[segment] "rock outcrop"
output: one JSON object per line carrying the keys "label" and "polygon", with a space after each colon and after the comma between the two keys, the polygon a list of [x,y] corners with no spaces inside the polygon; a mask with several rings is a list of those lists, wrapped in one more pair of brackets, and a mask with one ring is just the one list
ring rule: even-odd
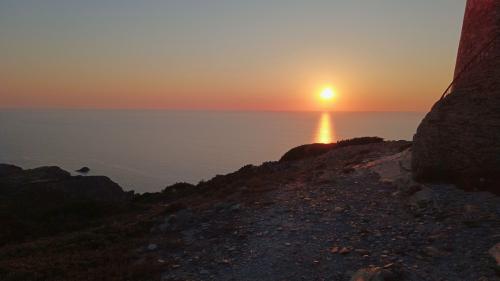
{"label": "rock outcrop", "polygon": [[82,228],[112,215],[125,212],[133,197],[133,192],[124,192],[120,186],[106,177],[100,176],[85,177],[81,176],[73,176],[69,173],[57,167],[43,167],[27,170],[11,165],[0,164],[0,226],[0,245],[27,240]]}
{"label": "rock outcrop", "polygon": [[39,192],[51,192],[60,193],[66,198],[82,200],[88,200],[108,202],[119,202],[130,198],[130,194],[126,193],[119,185],[104,176],[90,176],[86,177],[80,176],[73,176],[68,172],[54,166],[23,170],[23,169],[12,165],[0,164],[0,193],[4,196],[23,196],[23,194],[33,194]]}
{"label": "rock outcrop", "polygon": [[85,166],[79,169],[75,171],[82,174],[86,174],[90,172],[90,168],[89,168]]}

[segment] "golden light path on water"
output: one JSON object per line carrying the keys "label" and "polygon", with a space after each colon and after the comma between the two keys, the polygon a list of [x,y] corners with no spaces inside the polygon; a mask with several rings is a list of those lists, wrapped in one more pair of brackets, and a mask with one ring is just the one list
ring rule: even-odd
{"label": "golden light path on water", "polygon": [[331,119],[331,114],[327,112],[323,112],[319,120],[315,137],[314,142],[317,143],[332,143],[336,141],[336,138],[332,120]]}

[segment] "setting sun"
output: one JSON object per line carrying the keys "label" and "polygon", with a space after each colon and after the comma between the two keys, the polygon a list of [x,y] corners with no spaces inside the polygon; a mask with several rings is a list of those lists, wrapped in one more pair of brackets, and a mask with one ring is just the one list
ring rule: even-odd
{"label": "setting sun", "polygon": [[335,93],[331,87],[326,87],[321,91],[320,96],[322,100],[330,100],[334,98],[335,94]]}

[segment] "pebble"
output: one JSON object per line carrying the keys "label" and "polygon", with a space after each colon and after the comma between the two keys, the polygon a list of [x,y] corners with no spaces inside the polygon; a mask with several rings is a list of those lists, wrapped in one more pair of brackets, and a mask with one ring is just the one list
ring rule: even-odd
{"label": "pebble", "polygon": [[345,208],[339,207],[335,207],[334,210],[334,212],[339,213],[346,211],[345,210]]}
{"label": "pebble", "polygon": [[156,244],[150,244],[147,246],[147,250],[152,251],[154,251],[158,249],[158,245]]}

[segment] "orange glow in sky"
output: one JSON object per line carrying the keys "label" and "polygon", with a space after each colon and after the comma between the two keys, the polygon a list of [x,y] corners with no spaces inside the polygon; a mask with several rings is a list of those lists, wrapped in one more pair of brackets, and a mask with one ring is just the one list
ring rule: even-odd
{"label": "orange glow in sky", "polygon": [[214,1],[126,1],[110,0],[108,6],[92,1],[10,1],[6,4],[0,3],[0,32],[2,39],[0,46],[0,108],[105,108],[308,111],[427,111],[452,80],[465,0],[434,1],[430,0],[396,2],[391,0],[371,1]]}

